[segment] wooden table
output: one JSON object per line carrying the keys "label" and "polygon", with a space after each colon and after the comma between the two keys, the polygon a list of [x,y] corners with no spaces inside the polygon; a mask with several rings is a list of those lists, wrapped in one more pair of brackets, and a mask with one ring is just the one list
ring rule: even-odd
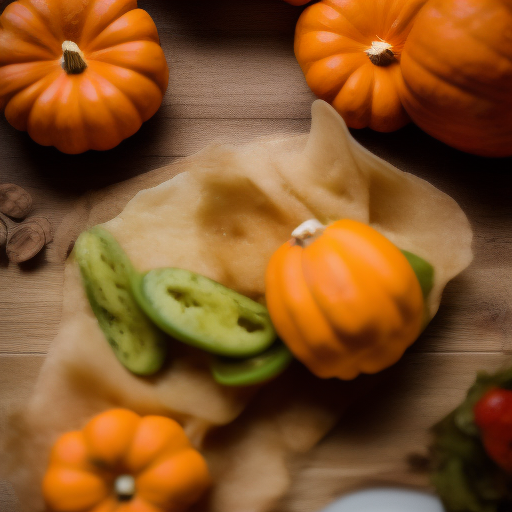
{"label": "wooden table", "polygon": [[[308,456],[294,462],[304,468],[280,510],[314,511],[368,473],[375,482],[393,482],[407,464],[394,448],[420,452],[425,449],[428,427],[461,400],[477,369],[492,370],[505,363],[512,348],[512,159],[478,158],[450,149],[411,125],[393,134],[379,134],[368,130],[354,131],[354,136],[365,146],[400,168],[423,177],[456,199],[468,216],[474,229],[474,261],[471,267],[447,286],[439,313],[411,351],[392,369],[385,390],[355,407],[338,428]],[[309,91],[293,53],[293,30],[301,9],[277,0],[225,0],[205,1],[139,0],[139,5],[150,13],[157,24],[170,69],[170,84],[161,109],[136,135],[109,152],[67,156],[51,148],[38,146],[24,133],[16,132],[4,119],[0,121],[0,182],[11,182],[25,187],[35,198],[35,212],[48,217],[56,228],[80,194],[142,173],[189,155],[213,141],[240,143],[277,132],[304,133],[310,129],[310,106],[315,96]],[[48,251],[30,262],[20,265],[8,264],[5,254],[0,255],[0,430],[8,411],[22,402],[28,395],[60,322],[63,267]],[[0,511],[15,512],[16,501],[9,483],[0,481]],[[372,461],[358,455],[361,444],[370,445],[379,432]],[[353,450],[338,454],[336,438],[351,435]],[[465,361],[464,370],[454,374],[450,366],[454,358]],[[425,485],[424,474],[412,479],[409,474],[408,483]],[[322,483],[311,490],[311,480]],[[406,414],[408,422],[396,422]]]}

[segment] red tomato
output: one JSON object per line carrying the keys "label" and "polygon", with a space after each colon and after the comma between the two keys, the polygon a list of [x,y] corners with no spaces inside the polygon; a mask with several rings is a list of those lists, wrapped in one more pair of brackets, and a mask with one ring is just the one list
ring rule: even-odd
{"label": "red tomato", "polygon": [[476,403],[474,410],[475,422],[481,431],[483,444],[487,453],[502,469],[508,473],[512,473],[512,391],[499,388],[492,388]]}

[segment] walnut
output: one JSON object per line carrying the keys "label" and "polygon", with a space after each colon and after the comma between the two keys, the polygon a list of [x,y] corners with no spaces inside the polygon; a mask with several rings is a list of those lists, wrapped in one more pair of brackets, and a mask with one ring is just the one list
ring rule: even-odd
{"label": "walnut", "polygon": [[[0,188],[0,247],[6,246],[6,251],[9,261],[17,264],[28,260],[35,256],[44,246],[52,241],[53,237],[50,222],[44,217],[30,217],[25,219],[32,207],[32,199],[29,193],[19,186],[12,184],[2,184]],[[15,222],[11,219],[23,220],[21,222]]]}
{"label": "walnut", "polygon": [[0,187],[0,212],[12,218],[19,219],[23,219],[30,213],[32,206],[32,199],[29,193],[19,186],[12,184],[2,184]]}

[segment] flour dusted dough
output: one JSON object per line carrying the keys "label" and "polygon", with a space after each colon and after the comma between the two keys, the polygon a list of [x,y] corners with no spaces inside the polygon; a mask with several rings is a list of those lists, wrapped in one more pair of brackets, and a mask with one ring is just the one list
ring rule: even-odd
{"label": "flour dusted dough", "polygon": [[[435,266],[435,285],[428,304],[432,316],[437,311],[444,285],[471,262],[471,231],[467,219],[455,201],[425,181],[400,171],[354,142],[340,116],[326,103],[318,100],[312,106],[312,127],[309,135],[263,140],[243,146],[213,145],[184,160],[87,197],[76,215],[66,221],[58,234],[61,243],[75,231],[101,222],[117,239],[139,270],[173,266],[196,271],[259,301],[264,301],[264,271],[271,253],[289,238],[293,229],[304,220],[315,217],[324,223],[346,217],[369,223],[400,247],[422,256]],[[290,478],[286,464],[287,454],[309,450],[333,426],[345,407],[362,393],[375,377],[363,377],[349,383],[318,380],[297,363],[278,379],[260,388],[230,389],[215,384],[209,375],[207,355],[178,343],[171,345],[169,362],[161,373],[151,378],[136,377],[122,367],[107,344],[85,297],[77,267],[71,256],[66,265],[62,322],[32,395],[25,408],[11,418],[4,454],[3,471],[15,487],[24,512],[43,511],[40,485],[50,446],[63,431],[81,428],[91,416],[110,407],[123,406],[142,414],[164,414],[175,418],[183,424],[196,445],[205,452],[216,484],[197,510],[204,512],[262,512],[270,509],[287,490]],[[157,186],[133,194],[148,184]]]}

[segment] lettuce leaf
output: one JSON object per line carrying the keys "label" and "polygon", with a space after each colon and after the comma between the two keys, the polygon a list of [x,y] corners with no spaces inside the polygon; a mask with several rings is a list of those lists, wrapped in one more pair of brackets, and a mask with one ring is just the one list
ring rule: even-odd
{"label": "lettuce leaf", "polygon": [[479,431],[474,421],[473,408],[486,391],[492,387],[512,389],[512,367],[494,374],[483,372],[478,374],[475,382],[468,392],[465,400],[453,411],[433,427],[434,440],[432,448],[433,469],[431,479],[448,512],[501,512],[512,511],[512,478],[500,469],[487,455],[481,441]]}

